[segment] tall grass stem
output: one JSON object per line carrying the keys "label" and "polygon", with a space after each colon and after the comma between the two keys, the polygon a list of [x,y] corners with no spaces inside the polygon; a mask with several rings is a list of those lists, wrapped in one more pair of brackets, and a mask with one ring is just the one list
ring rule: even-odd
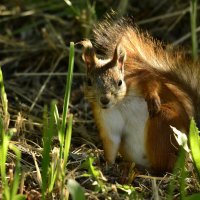
{"label": "tall grass stem", "polygon": [[[72,77],[74,64],[74,42],[70,42],[70,46],[69,59],[68,69],[67,78],[67,82],[65,90],[64,102],[63,109],[62,119],[61,130],[61,134],[60,143],[64,145],[65,132],[66,128],[67,117],[69,102],[71,90],[72,81]],[[62,148],[61,151],[62,153]]]}
{"label": "tall grass stem", "polygon": [[191,34],[192,40],[192,54],[194,61],[196,61],[198,57],[198,47],[197,34],[196,30],[197,24],[197,0],[190,0],[190,12],[191,26],[191,30],[192,36]]}

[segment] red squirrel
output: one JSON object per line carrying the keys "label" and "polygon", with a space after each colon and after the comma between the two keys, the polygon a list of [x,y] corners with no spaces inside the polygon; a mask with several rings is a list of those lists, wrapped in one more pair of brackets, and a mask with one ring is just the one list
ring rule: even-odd
{"label": "red squirrel", "polygon": [[[83,59],[86,65],[87,72],[86,95],[92,106],[95,121],[102,140],[106,160],[110,163],[114,163],[118,151],[127,160],[142,166],[148,169],[152,169],[158,172],[172,171],[176,160],[179,147],[175,139],[171,126],[175,127],[188,135],[190,119],[193,118],[198,122],[199,118],[200,80],[200,64],[188,60],[185,55],[181,52],[173,50],[169,51],[164,48],[162,44],[154,39],[146,33],[142,33],[135,27],[124,19],[115,22],[107,20],[102,21],[94,28],[93,43],[89,40],[85,40],[81,42],[83,46]],[[96,52],[103,52],[103,56],[99,57]]]}

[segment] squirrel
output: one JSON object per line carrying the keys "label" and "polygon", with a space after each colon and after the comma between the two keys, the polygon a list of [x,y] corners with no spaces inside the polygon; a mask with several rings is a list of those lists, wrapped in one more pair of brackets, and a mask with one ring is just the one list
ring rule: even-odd
{"label": "squirrel", "polygon": [[[193,117],[199,125],[200,116],[200,88],[200,65],[188,58],[183,52],[176,50],[167,50],[162,43],[154,39],[147,33],[142,32],[127,20],[123,18],[117,21],[105,19],[94,27],[92,43],[89,39],[81,41],[83,48],[83,52],[82,56],[86,66],[86,97],[91,104],[95,121],[101,137],[106,161],[109,163],[114,163],[118,152],[127,160],[145,168],[160,172],[172,171],[176,161],[179,148],[173,133],[172,126],[188,135],[190,122]],[[100,51],[102,55],[96,55]]]}

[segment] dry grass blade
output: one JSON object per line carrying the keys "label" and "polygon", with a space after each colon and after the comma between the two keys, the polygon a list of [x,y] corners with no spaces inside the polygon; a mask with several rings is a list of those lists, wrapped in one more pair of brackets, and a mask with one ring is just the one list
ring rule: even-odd
{"label": "dry grass blade", "polygon": [[153,179],[152,181],[152,185],[153,195],[155,200],[160,200],[158,189],[156,182],[156,179]]}

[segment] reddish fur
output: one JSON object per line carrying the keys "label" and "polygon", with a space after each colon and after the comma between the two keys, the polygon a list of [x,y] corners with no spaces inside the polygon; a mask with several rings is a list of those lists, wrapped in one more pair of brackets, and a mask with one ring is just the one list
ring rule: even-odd
{"label": "reddish fur", "polygon": [[[177,156],[178,146],[175,140],[173,132],[170,125],[175,127],[183,132],[188,133],[189,123],[189,113],[192,113],[192,106],[190,101],[184,93],[180,89],[175,86],[172,86],[168,83],[156,77],[146,70],[135,70],[133,74],[127,75],[126,80],[127,85],[129,90],[137,88],[138,92],[145,98],[149,107],[154,108],[153,106],[151,107],[152,102],[158,98],[161,103],[159,110],[151,111],[156,114],[149,118],[148,122],[146,126],[147,130],[146,141],[147,156],[151,164],[151,167],[158,172],[167,171],[171,171],[174,165]],[[92,102],[92,104],[95,120],[100,133],[101,138],[103,143],[103,147],[105,152],[105,157],[108,162],[112,162],[117,153],[118,149],[114,147],[112,142],[109,138],[101,122],[103,120],[99,118],[99,108],[98,103]],[[124,148],[123,137],[122,139],[119,151],[126,160],[129,160],[129,152],[126,152]]]}
{"label": "reddish fur", "polygon": [[[191,117],[198,115],[194,109],[194,102],[198,101],[199,92],[194,93],[195,89],[197,90],[198,80],[192,81],[191,85],[190,83],[191,77],[197,78],[200,73],[194,63],[185,60],[181,53],[173,54],[165,51],[162,47],[160,43],[154,41],[147,35],[141,34],[135,29],[129,26],[125,26],[124,29],[117,30],[114,26],[110,28],[107,24],[101,24],[95,33],[95,38],[97,45],[104,47],[106,56],[112,58],[115,51],[116,45],[120,44],[126,52],[125,71],[125,80],[128,91],[135,90],[146,100],[150,116],[146,125],[146,147],[148,159],[152,168],[158,172],[171,171],[176,160],[178,149],[178,145],[174,137],[174,135],[170,125],[173,126],[187,134],[189,129],[189,124]],[[99,118],[99,106],[97,102],[91,101],[92,105],[96,124],[99,130],[105,152],[106,161],[113,162],[118,150],[112,142],[102,124],[102,119]],[[122,155],[129,161],[130,153],[125,151],[125,144],[122,138],[119,150]],[[107,39],[105,41],[103,35]]]}
{"label": "reddish fur", "polygon": [[[167,80],[162,79],[156,76],[144,69],[140,70],[135,69],[132,74],[127,75],[126,80],[130,91],[132,87],[139,89],[137,90],[143,95],[147,102],[148,108],[149,110],[155,108],[156,110],[150,112],[154,113],[154,116],[150,117],[147,124],[146,147],[148,155],[147,156],[151,164],[151,167],[158,172],[167,171],[171,171],[174,165],[177,156],[178,146],[175,140],[173,132],[170,125],[175,127],[185,133],[188,133],[189,126],[190,116],[193,112],[192,107],[190,100],[185,93],[184,93],[177,87],[168,83],[167,84]],[[161,104],[158,110],[154,105],[154,101],[159,101]],[[128,154],[128,152],[123,152],[124,155]]]}
{"label": "reddish fur", "polygon": [[147,126],[148,126],[148,131],[147,135],[146,146],[148,154],[148,157],[151,163],[153,169],[156,169],[156,171],[170,171],[172,170],[177,156],[178,146],[175,140],[173,131],[170,127],[170,125],[175,127],[179,130],[183,131],[184,133],[188,133],[189,127],[189,123],[190,119],[182,103],[173,93],[174,92],[170,90],[164,85],[160,89],[159,95],[161,99],[161,105],[159,113],[153,117],[149,119]]}

